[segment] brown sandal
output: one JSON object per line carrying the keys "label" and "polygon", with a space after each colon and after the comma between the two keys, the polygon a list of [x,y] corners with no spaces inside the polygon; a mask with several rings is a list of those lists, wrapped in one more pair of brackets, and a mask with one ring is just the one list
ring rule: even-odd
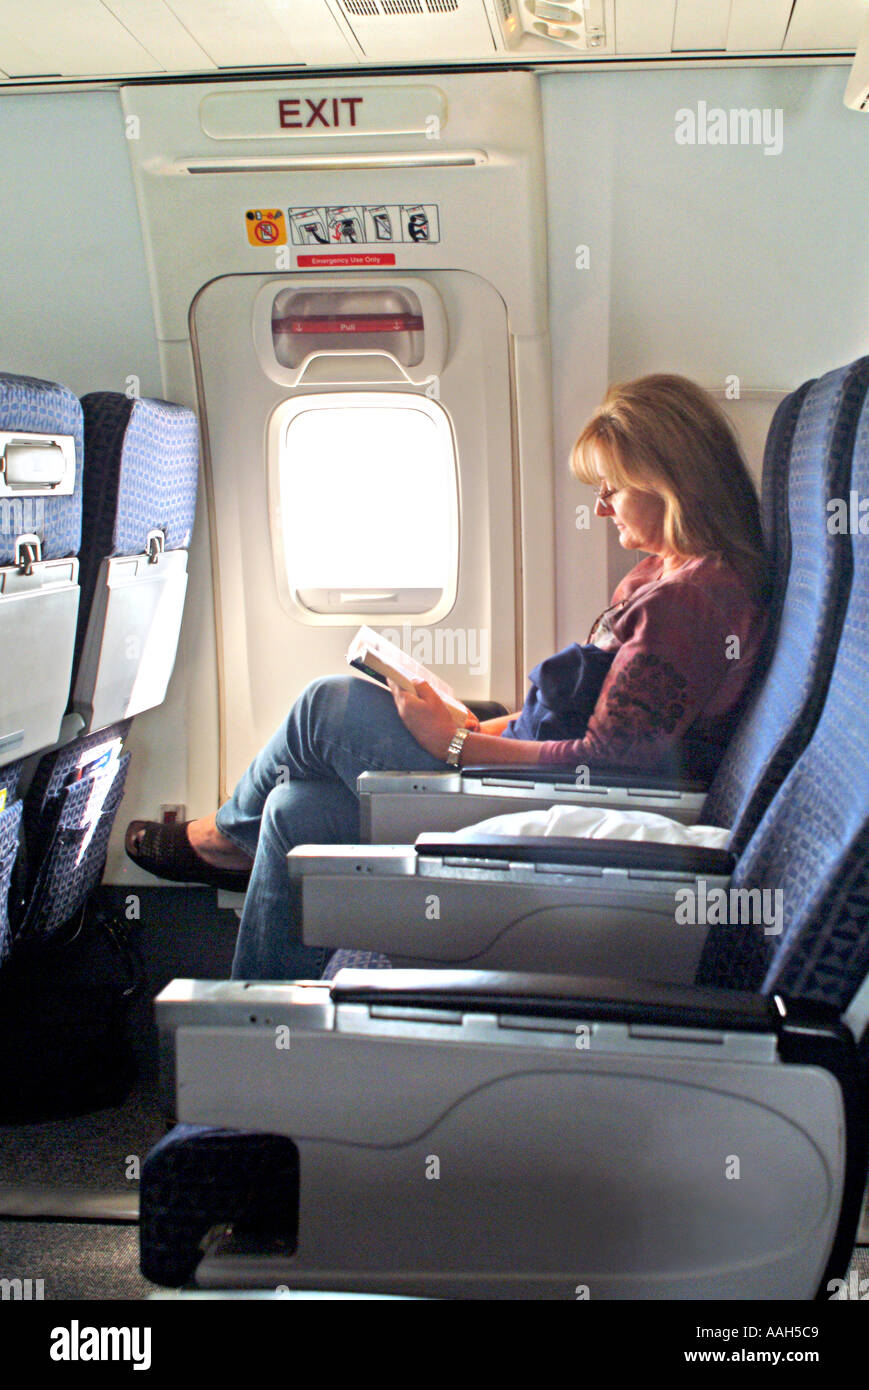
{"label": "brown sandal", "polygon": [[125,851],[133,862],[155,876],[175,882],[201,884],[239,892],[246,891],[251,870],[222,869],[208,863],[192,847],[187,835],[187,822],[165,823],[133,820],[128,826],[125,838]]}

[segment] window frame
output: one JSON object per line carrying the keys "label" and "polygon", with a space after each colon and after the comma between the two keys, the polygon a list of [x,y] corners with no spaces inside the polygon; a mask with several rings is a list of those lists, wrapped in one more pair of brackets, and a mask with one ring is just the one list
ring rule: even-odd
{"label": "window frame", "polygon": [[[391,385],[387,388],[342,390],[305,388],[281,401],[271,413],[267,426],[266,457],[270,536],[276,587],[281,607],[295,620],[309,626],[340,626],[355,628],[363,624],[379,627],[405,623],[423,627],[442,620],[456,605],[458,590],[461,520],[460,474],[457,440],[450,415],[442,404],[422,391]],[[317,613],[302,602],[290,584],[282,514],[281,459],[292,420],[311,409],[358,408],[383,408],[387,404],[399,409],[416,409],[428,417],[449,449],[452,462],[452,477],[449,496],[448,581],[437,603],[424,611],[410,611],[404,608]]]}

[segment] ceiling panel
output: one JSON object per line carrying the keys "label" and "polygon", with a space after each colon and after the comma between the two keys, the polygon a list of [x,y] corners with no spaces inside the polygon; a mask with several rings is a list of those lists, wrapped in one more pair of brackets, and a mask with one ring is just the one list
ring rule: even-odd
{"label": "ceiling panel", "polygon": [[832,49],[853,51],[856,47],[861,29],[869,14],[869,0],[796,0],[784,45],[785,50],[802,49]]}
{"label": "ceiling panel", "polygon": [[214,64],[188,31],[162,0],[102,0],[103,5],[128,29],[165,71],[213,70]]}
{"label": "ceiling panel", "polygon": [[616,52],[641,54],[666,53],[671,52],[677,0],[616,0]]}
{"label": "ceiling panel", "polygon": [[[167,0],[168,6],[218,67],[273,66],[303,64],[306,39],[304,28],[297,24],[298,39],[291,39],[282,24],[278,22],[262,0]],[[320,6],[319,16],[334,22],[324,6]]]}
{"label": "ceiling panel", "polygon": [[763,4],[755,0],[732,0],[727,46],[729,51],[773,50],[780,49],[783,44],[793,6],[793,0],[764,0]]}
{"label": "ceiling panel", "polygon": [[29,75],[56,74],[60,69],[50,67],[50,61],[45,55],[39,52],[9,30],[6,24],[0,20],[0,63],[5,74],[10,77]]}
{"label": "ceiling panel", "polygon": [[261,0],[275,21],[303,52],[305,62],[311,65],[334,63],[359,62],[359,53],[349,36],[352,32],[349,26],[342,27],[339,7],[327,5],[327,0]]}
{"label": "ceiling panel", "polygon": [[11,76],[27,76],[48,73],[68,76],[145,73],[160,70],[156,61],[99,0],[70,0],[67,4],[53,0],[2,0],[2,26],[0,42],[0,62]]}
{"label": "ceiling panel", "polygon": [[678,0],[673,35],[672,47],[674,51],[711,50],[722,50],[726,49],[731,0]]}

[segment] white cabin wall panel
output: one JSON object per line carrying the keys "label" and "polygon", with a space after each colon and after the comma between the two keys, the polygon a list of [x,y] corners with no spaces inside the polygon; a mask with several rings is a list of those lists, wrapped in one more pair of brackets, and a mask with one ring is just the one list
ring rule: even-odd
{"label": "white cabin wall panel", "polygon": [[731,5],[731,0],[678,0],[672,42],[673,51],[694,50],[722,50],[726,48]]}
{"label": "white cabin wall panel", "polygon": [[615,0],[616,50],[618,54],[667,54],[671,52],[676,12],[676,0]]}
{"label": "white cabin wall panel", "polygon": [[141,395],[161,394],[161,378],[144,252],[119,103],[115,92],[39,95],[21,93],[0,99],[0,163],[3,173],[0,263],[3,267],[4,297],[0,328],[0,369],[61,381],[80,395],[92,390],[126,390],[128,377],[137,377]]}
{"label": "white cabin wall panel", "polygon": [[[866,351],[869,277],[864,228],[848,209],[865,205],[869,194],[869,127],[841,105],[847,71],[833,67],[617,75],[613,95],[618,110],[617,182],[613,216],[611,367],[615,377],[666,368],[695,375],[704,385],[721,385],[733,373],[745,388],[793,386],[812,374]],[[781,115],[782,152],[766,156],[763,145],[677,144],[677,112],[697,108],[701,100],[711,109],[757,108]]]}
{"label": "white cabin wall panel", "polygon": [[793,0],[764,0],[761,4],[756,0],[732,0],[727,39],[727,50],[733,52],[745,52],[755,50],[774,51],[782,47],[793,6]]}
{"label": "white cabin wall panel", "polygon": [[796,0],[784,44],[784,50],[819,49],[853,51],[856,47],[861,29],[869,14],[869,0]]}
{"label": "white cabin wall panel", "polygon": [[[575,505],[591,496],[567,475],[568,448],[609,383],[664,369],[681,372],[720,392],[728,376],[738,376],[743,390],[784,390],[869,351],[869,265],[862,222],[850,213],[869,200],[869,125],[841,105],[847,69],[818,66],[786,69],[707,69],[546,75],[540,80],[546,136],[550,296],[555,434],[558,646],[583,638],[608,597],[605,531],[592,520],[591,532],[574,532]],[[766,156],[760,146],[677,145],[676,113],[703,101],[712,107],[782,109],[782,153]],[[748,434],[748,448],[757,456],[760,414],[773,412],[775,396],[722,404]],[[570,252],[580,241],[590,245],[590,270],[577,275]]]}
{"label": "white cabin wall panel", "polygon": [[[105,7],[100,0],[78,0],[75,5],[57,4],[55,0],[3,0],[0,29],[31,49],[45,61],[36,71],[61,74],[65,76],[129,73],[154,73],[160,66],[151,55]],[[12,69],[12,76],[28,75]]]}
{"label": "white cabin wall panel", "polygon": [[579,430],[605,393],[608,382],[610,303],[610,259],[614,158],[614,108],[603,82],[577,81],[552,75],[541,81],[547,176],[548,246],[555,486],[556,648],[573,640],[584,641],[592,621],[605,608],[610,590],[606,529],[590,516],[594,501],[592,491],[577,482],[569,472],[569,452]]}

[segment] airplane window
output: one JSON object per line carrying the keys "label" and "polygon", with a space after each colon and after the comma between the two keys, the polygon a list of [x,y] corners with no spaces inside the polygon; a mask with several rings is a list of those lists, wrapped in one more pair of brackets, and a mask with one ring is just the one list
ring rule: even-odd
{"label": "airplane window", "polygon": [[458,539],[457,464],[452,430],[445,408],[427,397],[400,392],[349,392],[297,397],[280,407],[278,476],[280,529],[288,592],[298,605],[315,614],[422,614],[434,609],[456,588]]}

